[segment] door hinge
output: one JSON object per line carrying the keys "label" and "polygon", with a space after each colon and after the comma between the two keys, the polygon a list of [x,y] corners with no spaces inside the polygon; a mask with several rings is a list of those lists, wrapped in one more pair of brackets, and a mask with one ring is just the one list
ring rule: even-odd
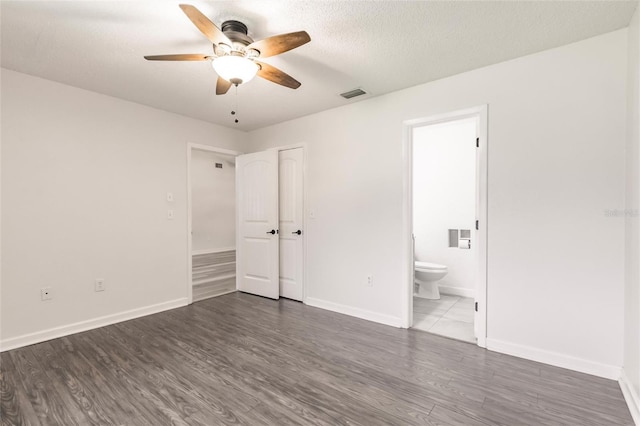
{"label": "door hinge", "polygon": [[475,229],[478,230],[479,230],[479,220],[476,220],[475,223]]}
{"label": "door hinge", "polygon": [[476,140],[476,147],[479,147],[479,137],[477,137]]}
{"label": "door hinge", "polygon": [[475,302],[475,312],[478,312],[478,302]]}

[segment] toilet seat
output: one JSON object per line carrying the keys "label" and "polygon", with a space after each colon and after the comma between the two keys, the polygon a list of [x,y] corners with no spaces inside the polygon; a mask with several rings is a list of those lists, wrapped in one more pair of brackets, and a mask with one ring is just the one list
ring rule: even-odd
{"label": "toilet seat", "polygon": [[427,262],[419,261],[415,261],[415,268],[416,270],[437,271],[446,271],[448,266],[439,264]]}

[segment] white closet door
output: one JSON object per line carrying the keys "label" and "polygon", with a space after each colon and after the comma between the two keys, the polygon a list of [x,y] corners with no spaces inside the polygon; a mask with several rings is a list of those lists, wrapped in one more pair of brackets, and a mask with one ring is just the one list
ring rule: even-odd
{"label": "white closet door", "polygon": [[280,262],[279,275],[280,296],[301,301],[303,297],[303,240],[304,236],[303,223],[304,208],[303,203],[303,148],[279,151],[279,194]]}
{"label": "white closet door", "polygon": [[237,226],[237,288],[241,291],[275,299],[279,299],[279,241],[277,232],[278,228],[278,151],[273,150],[238,156],[236,160],[236,192],[238,221]]}

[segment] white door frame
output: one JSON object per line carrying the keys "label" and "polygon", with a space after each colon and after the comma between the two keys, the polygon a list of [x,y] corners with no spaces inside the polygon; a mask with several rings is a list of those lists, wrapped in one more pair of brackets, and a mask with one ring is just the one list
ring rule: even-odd
{"label": "white door frame", "polygon": [[476,300],[478,304],[477,345],[486,348],[487,322],[487,241],[488,218],[487,214],[488,120],[488,105],[479,106],[418,119],[403,121],[403,237],[403,257],[405,265],[401,290],[402,303],[401,308],[402,327],[407,328],[412,327],[413,317],[414,260],[412,233],[413,229],[413,139],[413,129],[420,127],[441,123],[461,120],[467,118],[477,117],[479,122],[478,136],[479,140],[477,173],[478,197],[476,216],[479,223],[477,234],[478,260],[478,280],[476,286]]}
{"label": "white door frame", "polygon": [[308,159],[307,152],[307,145],[306,141],[301,143],[297,143],[269,148],[266,150],[271,150],[282,151],[291,149],[302,148],[303,150],[303,213],[304,211],[303,220],[303,233],[305,236],[303,239],[303,264],[302,303],[306,304],[307,295],[306,284],[308,282],[307,253],[308,253],[307,244],[308,238],[306,238],[308,223],[308,209],[307,211],[308,201],[307,168]]}
{"label": "white door frame", "polygon": [[236,156],[243,154],[243,152],[229,150],[201,144],[189,143],[187,145],[187,237],[187,294],[188,304],[193,304],[192,273],[192,207],[191,174],[192,152],[194,150],[198,150]]}

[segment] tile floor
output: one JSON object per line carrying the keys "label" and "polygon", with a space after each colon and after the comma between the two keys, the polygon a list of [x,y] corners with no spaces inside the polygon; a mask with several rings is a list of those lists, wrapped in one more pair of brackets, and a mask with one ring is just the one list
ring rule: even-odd
{"label": "tile floor", "polygon": [[413,328],[448,337],[472,343],[476,343],[476,339],[474,336],[474,299],[443,294],[439,300],[431,300],[413,296],[413,301],[414,321]]}

